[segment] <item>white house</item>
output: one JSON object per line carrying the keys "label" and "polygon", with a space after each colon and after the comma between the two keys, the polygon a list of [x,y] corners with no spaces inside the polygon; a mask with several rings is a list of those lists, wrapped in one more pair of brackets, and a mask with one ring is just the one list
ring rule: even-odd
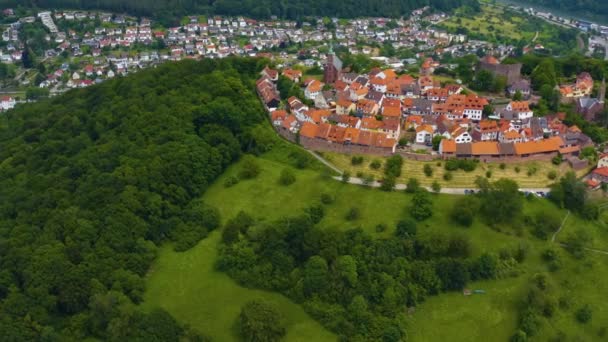
{"label": "white house", "polygon": [[434,135],[434,130],[432,126],[428,125],[420,125],[416,130],[416,143],[421,144],[428,144],[432,143],[433,133]]}
{"label": "white house", "polygon": [[16,103],[15,99],[11,97],[7,96],[3,96],[0,100],[0,108],[3,110],[8,110],[14,108]]}
{"label": "white house", "polygon": [[507,105],[506,110],[511,111],[517,113],[517,118],[520,120],[528,119],[533,117],[533,111],[529,108],[529,104],[528,101],[512,101]]}

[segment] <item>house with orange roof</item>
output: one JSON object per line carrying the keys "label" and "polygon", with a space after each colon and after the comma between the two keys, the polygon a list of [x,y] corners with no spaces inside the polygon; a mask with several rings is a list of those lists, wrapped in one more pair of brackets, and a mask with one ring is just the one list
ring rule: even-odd
{"label": "house with orange roof", "polygon": [[293,133],[297,132],[299,129],[299,123],[295,117],[293,116],[288,116],[281,122],[281,127]]}
{"label": "house with orange roof", "polygon": [[302,77],[302,71],[288,68],[283,70],[282,75],[286,77],[292,81],[292,82],[299,83]]}
{"label": "house with orange roof", "polygon": [[492,141],[485,141],[483,142],[476,142],[472,143],[471,148],[471,154],[476,157],[496,157],[500,155],[499,145],[498,142]]}
{"label": "house with orange roof", "polygon": [[336,103],[336,114],[341,115],[348,115],[356,110],[356,106],[355,103],[349,100],[343,99],[339,99]]}
{"label": "house with orange roof", "polygon": [[278,79],[279,72],[277,70],[271,69],[267,66],[262,70],[261,75],[269,78],[271,81],[276,82]]}
{"label": "house with orange roof", "polygon": [[455,155],[456,151],[456,143],[454,140],[446,139],[442,139],[439,146],[439,153],[443,156],[451,156]]}
{"label": "house with orange roof", "polygon": [[313,100],[321,93],[324,86],[324,83],[321,82],[317,80],[311,80],[307,85],[305,89],[305,98],[308,99]]}
{"label": "house with orange roof", "polygon": [[447,89],[443,88],[432,88],[426,92],[426,97],[428,100],[435,101],[446,101],[449,95]]}
{"label": "house with orange roof", "polygon": [[326,109],[311,109],[304,114],[310,119],[308,120],[318,124],[326,122],[328,117],[331,115],[331,111]]}
{"label": "house with orange roof", "polygon": [[287,112],[283,110],[276,110],[272,112],[271,113],[271,120],[274,126],[280,126],[287,116]]}
{"label": "house with orange roof", "polygon": [[317,138],[316,137],[319,126],[313,123],[309,122],[304,122],[301,127],[299,133],[300,137],[311,139]]}
{"label": "house with orange roof", "polygon": [[370,80],[370,82],[372,89],[378,92],[384,93],[387,91],[387,87],[389,82],[388,80],[380,77],[375,77]]}
{"label": "house with orange roof", "polygon": [[520,133],[515,130],[508,130],[500,133],[499,137],[499,141],[502,143],[519,143],[524,141],[523,137]]}
{"label": "house with orange roof", "polygon": [[529,102],[527,101],[512,101],[507,105],[506,109],[507,111],[511,111],[516,113],[516,115],[517,119],[522,120],[528,119],[533,117],[533,112],[529,107]]}
{"label": "house with orange roof", "polygon": [[357,101],[356,106],[356,112],[361,115],[368,116],[374,116],[378,114],[379,108],[378,104],[374,101],[366,99],[361,99]]}
{"label": "house with orange roof", "polygon": [[401,116],[401,108],[397,106],[386,106],[386,105],[382,107],[382,114],[384,117],[395,118],[400,118]]}
{"label": "house with orange roof", "polygon": [[608,167],[604,167],[600,168],[597,168],[592,171],[591,178],[597,182],[606,183],[608,183]]}
{"label": "house with orange roof", "polygon": [[418,126],[416,129],[416,135],[415,142],[419,144],[427,144],[427,145],[431,144],[433,136],[434,136],[435,130],[432,125],[425,124]]}
{"label": "house with orange roof", "polygon": [[382,78],[386,80],[393,80],[397,78],[397,76],[396,72],[392,69],[387,69],[383,70],[377,74],[376,73],[376,77]]}
{"label": "house with orange roof", "polygon": [[528,156],[538,154],[557,153],[563,145],[563,140],[559,136],[553,137],[536,141],[530,141],[518,143],[514,143],[515,154],[519,156]]}
{"label": "house with orange roof", "polygon": [[498,139],[499,131],[498,123],[493,120],[481,120],[477,126],[475,126],[472,136],[473,136],[474,140],[479,141],[494,141]]}
{"label": "house with orange roof", "polygon": [[405,125],[405,129],[415,129],[419,126],[423,124],[423,117],[419,115],[410,115],[406,117]]}
{"label": "house with orange roof", "polygon": [[383,122],[378,120],[374,117],[366,117],[362,119],[361,120],[361,124],[360,128],[363,130],[378,130],[383,124]]}
{"label": "house with orange roof", "polygon": [[425,92],[431,89],[435,86],[435,83],[432,77],[430,76],[423,76],[418,79],[418,84],[422,92]]}
{"label": "house with orange roof", "polygon": [[399,118],[395,119],[396,118],[386,118],[381,121],[382,125],[377,129],[388,137],[395,139],[399,139],[401,132],[401,122]]}

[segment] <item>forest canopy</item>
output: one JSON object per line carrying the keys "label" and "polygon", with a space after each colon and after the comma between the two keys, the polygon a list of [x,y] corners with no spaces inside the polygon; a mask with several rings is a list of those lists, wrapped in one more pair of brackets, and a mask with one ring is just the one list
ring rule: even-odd
{"label": "forest canopy", "polygon": [[0,328],[3,340],[81,340],[88,336],[103,340],[173,340],[195,338],[196,334],[181,326],[163,309],[144,314],[134,306],[141,301],[144,288],[143,278],[156,254],[157,243],[173,240],[176,250],[188,249],[219,225],[219,215],[215,209],[200,201],[200,194],[244,151],[255,153],[264,148],[256,139],[264,131],[259,124],[265,120],[261,105],[252,89],[264,60],[231,58],[222,60],[187,61],[167,64],[85,89],[72,91],[52,99],[17,107],[0,117],[0,278]]}
{"label": "forest canopy", "polygon": [[127,12],[134,15],[155,17],[165,23],[175,23],[184,15],[206,14],[239,15],[257,18],[268,18],[272,16],[294,20],[307,16],[366,17],[374,16],[393,17],[407,16],[413,10],[428,5],[437,10],[448,11],[464,5],[479,6],[477,0],[402,0],[398,1],[384,0],[347,0],[343,1],[323,0],[285,0],[281,1],[271,0],[173,0],[99,0],[95,1],[83,0],[0,0],[0,6],[25,6],[47,8],[97,9],[118,12]]}

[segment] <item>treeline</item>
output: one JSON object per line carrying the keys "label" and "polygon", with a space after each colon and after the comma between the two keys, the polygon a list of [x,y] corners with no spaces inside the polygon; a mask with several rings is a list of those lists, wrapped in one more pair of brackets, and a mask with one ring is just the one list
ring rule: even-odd
{"label": "treeline", "polygon": [[176,341],[181,338],[196,340],[201,336],[181,326],[168,314],[161,310],[143,314],[134,306],[142,300],[144,288],[143,278],[156,254],[156,243],[173,240],[177,251],[191,247],[219,224],[218,212],[198,199],[214,179],[244,151],[256,153],[267,147],[269,129],[257,124],[266,120],[261,105],[252,90],[258,72],[266,61],[254,59],[226,59],[170,63],[123,78],[118,78],[84,90],[75,90],[56,98],[21,106],[2,115],[0,119],[0,266],[0,339],[12,341],[51,340],[83,340],[90,336],[102,340],[149,340]]}
{"label": "treeline", "polygon": [[529,2],[535,4],[558,9],[563,12],[568,12],[586,14],[592,14],[597,16],[601,16],[605,19],[608,18],[608,7],[604,0],[534,0],[536,1],[525,0],[525,2]]}
{"label": "treeline", "polygon": [[450,11],[461,6],[466,5],[476,8],[480,7],[477,0],[403,0],[399,1],[357,0],[336,1],[328,0],[288,0],[284,1],[264,0],[145,0],[138,1],[130,0],[99,0],[95,1],[81,0],[0,0],[0,6],[25,6],[45,8],[99,9],[116,12],[125,12],[140,16],[152,16],[166,23],[176,23],[183,15],[204,14],[241,15],[257,18],[269,18],[273,16],[295,20],[308,16],[330,16],[350,18],[355,17],[368,17],[372,16],[393,17],[408,16],[412,10],[429,5],[434,9],[442,11]]}
{"label": "treeline", "polygon": [[[526,252],[519,247],[504,250],[498,255],[485,253],[474,257],[471,253],[472,247],[468,239],[460,235],[425,234],[421,237],[417,234],[419,223],[433,214],[418,215],[421,207],[432,207],[432,195],[421,189],[416,189],[413,196],[410,215],[395,223],[394,234],[384,239],[374,238],[360,228],[344,230],[330,229],[318,225],[332,199],[330,194],[321,194],[319,205],[312,205],[296,217],[286,217],[273,222],[257,222],[247,213],[242,212],[227,222],[222,234],[223,244],[217,266],[242,284],[281,292],[304,306],[309,313],[329,329],[341,335],[345,341],[399,341],[407,339],[406,318],[408,311],[424,301],[426,297],[446,291],[462,290],[472,280],[507,277],[518,273],[518,263],[524,260]],[[483,217],[499,216],[500,223],[508,224],[521,211],[523,197],[517,190],[517,184],[503,180],[487,187],[479,197],[480,207],[471,211],[472,215],[481,210]],[[502,205],[492,208],[482,203],[487,200],[499,200]],[[347,215],[346,220],[358,217],[359,212],[352,208]],[[454,210],[462,210],[461,203],[456,203]],[[421,198],[425,198],[424,205],[419,204]],[[455,224],[462,225],[457,218]]]}

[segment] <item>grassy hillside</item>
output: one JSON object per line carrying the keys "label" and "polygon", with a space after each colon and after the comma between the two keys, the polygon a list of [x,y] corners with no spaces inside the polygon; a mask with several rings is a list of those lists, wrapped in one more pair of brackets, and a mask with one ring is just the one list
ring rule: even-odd
{"label": "grassy hillside", "polygon": [[[507,341],[517,329],[521,304],[527,296],[533,278],[538,274],[546,274],[550,287],[560,303],[553,317],[542,318],[539,331],[533,340],[543,341],[557,336],[578,337],[584,340],[597,340],[608,318],[608,310],[600,299],[608,290],[608,284],[602,281],[608,276],[607,255],[589,254],[582,260],[575,259],[558,247],[563,265],[556,272],[549,272],[540,255],[552,244],[533,237],[526,226],[499,232],[478,221],[469,228],[456,227],[451,222],[447,214],[459,197],[444,195],[434,195],[434,216],[419,226],[419,235],[430,238],[435,234],[462,235],[471,239],[473,255],[524,246],[528,253],[516,276],[472,283],[467,288],[486,290],[485,294],[465,296],[458,291],[431,297],[407,315],[407,331],[411,341],[486,341],[488,336],[497,341]],[[411,199],[411,195],[396,192],[390,193],[341,183],[322,176],[322,172],[310,169],[296,171],[296,182],[288,187],[278,185],[279,174],[287,165],[279,152],[258,158],[262,171],[256,179],[243,181],[229,188],[224,187],[224,181],[239,172],[240,164],[231,167],[203,196],[205,202],[218,208],[224,222],[244,209],[258,220],[267,221],[295,213],[318,201],[322,193],[335,194],[336,201],[328,206],[320,226],[344,228],[360,227],[380,239],[392,233],[395,222],[404,216]],[[217,232],[186,253],[176,253],[164,248],[148,279],[144,305],[147,309],[162,306],[180,320],[219,340],[230,340],[234,337],[232,328],[240,305],[251,298],[265,298],[278,304],[289,323],[287,341],[332,339],[330,334],[320,328],[295,304],[278,295],[266,292],[241,288],[226,276],[211,269],[219,239]],[[585,222],[571,215],[562,233],[582,226],[595,231],[590,246],[608,249],[608,233],[600,222],[593,223]],[[525,214],[548,212],[562,219],[567,214],[547,201],[536,199],[526,201]],[[575,322],[575,311],[588,302],[593,308],[593,320],[585,325]],[[359,220],[347,221],[344,217],[351,207],[360,207],[361,214]],[[389,229],[381,233],[376,231],[377,224],[385,224]]]}
{"label": "grassy hillside", "polygon": [[159,306],[170,312],[179,320],[190,325],[216,341],[238,341],[238,335],[235,325],[242,306],[252,300],[261,299],[276,304],[287,319],[287,341],[335,341],[336,337],[307,315],[301,307],[279,294],[265,291],[245,288],[237,284],[225,274],[214,270],[220,236],[219,232],[214,232],[194,248],[183,253],[176,253],[169,245],[161,249],[157,260],[153,265],[147,280],[148,288],[144,297],[143,307],[150,310]]}

